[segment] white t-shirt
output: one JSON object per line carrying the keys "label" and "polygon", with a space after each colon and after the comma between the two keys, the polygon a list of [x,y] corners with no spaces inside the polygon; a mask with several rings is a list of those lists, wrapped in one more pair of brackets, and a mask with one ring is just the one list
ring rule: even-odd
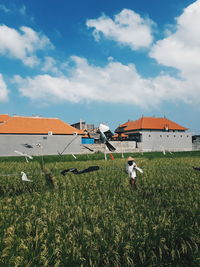
{"label": "white t-shirt", "polygon": [[135,162],[134,161],[132,165],[129,165],[127,162],[126,167],[126,171],[128,174],[130,178],[135,179],[136,179],[136,170],[137,170],[142,173],[143,173],[142,169],[138,168]]}

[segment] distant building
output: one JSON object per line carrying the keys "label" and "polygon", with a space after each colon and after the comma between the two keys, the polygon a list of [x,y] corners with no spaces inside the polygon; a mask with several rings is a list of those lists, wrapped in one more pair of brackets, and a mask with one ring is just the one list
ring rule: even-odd
{"label": "distant building", "polygon": [[94,124],[87,124],[85,121],[81,120],[79,122],[71,124],[71,126],[77,129],[82,130],[93,131],[95,127],[94,128]]}
{"label": "distant building", "polygon": [[146,117],[142,117],[137,120],[133,121],[129,121],[121,125],[115,130],[116,134],[120,135],[124,134],[128,136],[127,140],[131,140],[136,142],[136,148],[142,151],[160,151],[164,150],[175,151],[192,151],[192,137],[191,133],[186,132],[188,129],[166,118]]}
{"label": "distant building", "polygon": [[82,144],[93,144],[98,138],[99,140],[99,134],[97,134],[97,128],[94,127],[94,124],[87,124],[85,121],[81,120],[79,122],[71,124],[71,126],[75,128],[83,131],[84,133],[84,135],[82,137]]}
{"label": "distant building", "polygon": [[71,143],[68,147],[62,154],[76,153],[80,152],[81,137],[83,132],[73,127],[57,118],[30,117],[4,115],[0,115],[0,156],[18,156],[14,151],[16,150],[22,152],[28,153],[32,155],[38,155],[42,153],[44,155],[58,154],[58,151],[61,152],[63,151],[67,144]]}
{"label": "distant building", "polygon": [[128,139],[128,135],[127,135],[123,133],[116,133],[116,134],[112,136],[112,140],[121,141],[123,141],[124,139],[124,141]]}

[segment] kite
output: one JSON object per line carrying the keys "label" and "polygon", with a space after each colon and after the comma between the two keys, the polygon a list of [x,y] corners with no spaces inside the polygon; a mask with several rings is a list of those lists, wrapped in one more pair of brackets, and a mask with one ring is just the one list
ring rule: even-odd
{"label": "kite", "polygon": [[21,173],[22,177],[21,176],[22,181],[31,182],[33,181],[31,179],[30,181],[27,177],[26,173],[22,171]]}
{"label": "kite", "polygon": [[109,131],[109,127],[107,125],[101,124],[99,126],[100,134],[100,138],[105,144],[109,151],[115,152],[114,151],[116,150],[115,147],[112,146],[108,141],[106,137],[105,132]]}
{"label": "kite", "polygon": [[14,152],[22,156],[24,156],[30,159],[33,159],[33,157],[23,152],[22,152],[15,150]]}
{"label": "kite", "polygon": [[200,171],[200,168],[198,167],[194,167],[192,168],[198,171]]}
{"label": "kite", "polygon": [[61,171],[60,173],[65,176],[67,174],[65,173],[71,172],[75,174],[81,174],[90,172],[99,170],[99,166],[91,166],[85,169],[81,170],[78,171],[76,168],[72,168],[66,169]]}
{"label": "kite", "polygon": [[104,133],[110,130],[109,126],[108,126],[104,124],[100,124],[99,126],[99,130]]}
{"label": "kite", "polygon": [[24,147],[29,148],[33,148],[33,146],[29,144],[25,143],[27,144],[22,144]]}
{"label": "kite", "polygon": [[160,146],[162,150],[163,155],[166,155],[166,152],[163,146],[161,144]]}
{"label": "kite", "polygon": [[25,157],[25,158],[28,163],[28,158],[31,159],[33,159],[33,157],[29,155],[24,152],[22,152],[15,150],[14,152],[20,155]]}

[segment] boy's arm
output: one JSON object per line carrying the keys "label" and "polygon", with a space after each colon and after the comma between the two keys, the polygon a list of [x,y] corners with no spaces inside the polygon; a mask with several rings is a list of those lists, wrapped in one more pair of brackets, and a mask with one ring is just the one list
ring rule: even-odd
{"label": "boy's arm", "polygon": [[135,165],[135,169],[139,171],[141,173],[143,173],[143,170],[140,168],[136,166]]}

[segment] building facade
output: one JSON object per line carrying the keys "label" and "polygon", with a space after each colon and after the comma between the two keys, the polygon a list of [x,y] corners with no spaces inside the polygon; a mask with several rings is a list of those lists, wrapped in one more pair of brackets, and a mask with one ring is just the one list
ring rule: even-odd
{"label": "building facade", "polygon": [[93,131],[95,129],[94,124],[88,124],[83,120],[80,119],[80,121],[76,123],[71,124],[71,126],[75,128],[80,130]]}
{"label": "building facade", "polygon": [[125,133],[128,137],[127,140],[131,140],[136,142],[136,148],[141,151],[192,151],[192,134],[187,132],[188,129],[166,118],[145,117],[141,117],[141,118],[135,121],[129,121],[119,126],[115,131],[119,136]]}
{"label": "building facade", "polygon": [[72,127],[66,123],[56,118],[29,117],[15,116],[4,115],[0,115],[0,156],[15,156],[19,155],[14,151],[17,151],[31,155],[55,155],[59,153],[67,154],[80,152],[80,148],[82,132]]}

